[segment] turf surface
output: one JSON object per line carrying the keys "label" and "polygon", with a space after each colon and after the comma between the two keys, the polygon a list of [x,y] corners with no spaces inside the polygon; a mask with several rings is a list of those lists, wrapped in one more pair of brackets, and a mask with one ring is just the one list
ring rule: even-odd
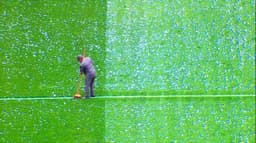
{"label": "turf surface", "polygon": [[228,0],[200,1],[184,1],[178,0],[174,1],[152,0],[143,1],[129,0],[86,0],[82,1],[56,0],[52,1],[46,0],[35,1],[27,0],[1,0],[0,5],[0,59],[1,63],[0,74],[0,97],[36,96],[40,95],[53,96],[73,95],[76,90],[79,66],[76,60],[76,56],[86,49],[89,56],[94,60],[97,76],[95,83],[95,88],[97,95],[143,95],[152,94],[157,95],[168,94],[254,94],[255,85],[255,33],[255,0],[232,1]]}
{"label": "turf surface", "polygon": [[[95,85],[96,95],[107,95],[111,98],[99,98],[88,100],[54,99],[18,100],[0,100],[0,142],[32,142],[80,142],[96,143],[103,142],[224,142],[255,142],[255,102],[254,97],[228,97],[232,94],[255,94],[255,0],[233,1],[224,0],[205,1],[177,1],[149,0],[145,1],[127,0],[88,0],[84,1],[56,0],[52,1],[46,0],[1,0],[0,6],[0,98],[37,97],[43,95],[48,98],[73,95],[76,91],[78,75],[78,64],[75,57],[85,48],[88,55],[94,60],[97,73]],[[153,95],[157,96],[166,95],[177,95],[177,97],[169,98],[124,98],[112,99],[111,95]],[[227,98],[221,97],[207,98],[201,97],[182,98],[180,94],[199,96],[203,94],[226,94]]]}
{"label": "turf surface", "polygon": [[196,142],[246,142],[251,143],[255,142],[255,96],[248,96],[246,97],[183,97],[161,98],[96,98],[88,100],[61,99],[19,100],[1,100],[0,103],[0,142],[24,142],[28,143],[37,142],[60,142],[58,143],[86,142],[90,143],[121,142],[127,143],[134,142]]}

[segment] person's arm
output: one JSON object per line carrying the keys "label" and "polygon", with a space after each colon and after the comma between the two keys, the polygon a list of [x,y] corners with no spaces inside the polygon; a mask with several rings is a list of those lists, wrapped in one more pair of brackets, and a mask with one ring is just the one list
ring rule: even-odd
{"label": "person's arm", "polygon": [[84,67],[80,66],[80,77],[83,73],[83,68]]}

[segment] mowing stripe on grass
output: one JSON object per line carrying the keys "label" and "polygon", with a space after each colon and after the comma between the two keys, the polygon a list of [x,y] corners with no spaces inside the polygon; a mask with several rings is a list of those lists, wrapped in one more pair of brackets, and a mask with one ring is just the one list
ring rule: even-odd
{"label": "mowing stripe on grass", "polygon": [[[157,96],[153,96],[147,95],[149,96],[99,96],[89,99],[117,99],[134,98],[209,98],[226,97],[255,97],[255,95],[173,95]],[[20,98],[16,97],[18,98],[0,98],[0,101],[17,100],[56,100],[71,99],[75,99],[72,97],[18,97]]]}

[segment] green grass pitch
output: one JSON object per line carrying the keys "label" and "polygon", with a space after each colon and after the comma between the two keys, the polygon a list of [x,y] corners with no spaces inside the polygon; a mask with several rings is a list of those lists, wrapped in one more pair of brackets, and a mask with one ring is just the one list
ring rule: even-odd
{"label": "green grass pitch", "polygon": [[239,97],[191,97],[177,97],[163,98],[159,97],[151,98],[147,98],[143,97],[139,98],[96,98],[88,100],[60,99],[22,100],[0,100],[1,107],[0,112],[1,119],[0,130],[0,142],[8,143],[15,142],[22,142],[31,143],[36,142],[77,143],[108,143],[113,142],[118,143],[122,142],[126,143],[135,142],[161,142],[165,143],[180,142],[189,142],[193,143],[202,142],[216,143],[223,142],[227,143],[234,142],[242,142],[251,143],[255,142],[255,96]]}

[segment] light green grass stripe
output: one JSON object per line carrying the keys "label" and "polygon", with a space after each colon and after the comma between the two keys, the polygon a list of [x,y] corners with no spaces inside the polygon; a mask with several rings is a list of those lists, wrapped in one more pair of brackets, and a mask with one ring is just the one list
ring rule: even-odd
{"label": "light green grass stripe", "polygon": [[[92,98],[89,99],[116,99],[133,98],[208,98],[225,97],[255,97],[255,95],[172,95],[158,96],[149,95],[145,96],[100,96]],[[21,98],[0,98],[0,101],[17,100],[17,101],[22,100],[56,100],[71,99],[75,99],[72,97],[25,97]]]}

